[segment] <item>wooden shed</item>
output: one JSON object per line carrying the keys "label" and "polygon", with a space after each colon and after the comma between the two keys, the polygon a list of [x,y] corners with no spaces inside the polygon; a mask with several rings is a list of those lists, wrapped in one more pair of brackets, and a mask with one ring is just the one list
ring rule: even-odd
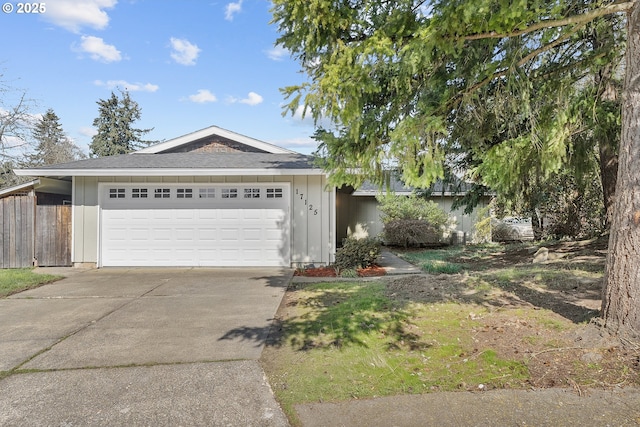
{"label": "wooden shed", "polygon": [[0,190],[0,268],[19,268],[37,266],[71,266],[71,181],[40,178],[32,181]]}

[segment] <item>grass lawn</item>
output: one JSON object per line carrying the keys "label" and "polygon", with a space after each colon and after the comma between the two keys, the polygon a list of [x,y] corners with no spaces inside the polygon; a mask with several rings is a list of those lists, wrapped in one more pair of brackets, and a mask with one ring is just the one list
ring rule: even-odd
{"label": "grass lawn", "polygon": [[528,377],[527,366],[521,362],[498,356],[492,348],[479,349],[472,340],[475,321],[468,316],[472,312],[479,316],[485,312],[482,308],[450,302],[435,304],[424,304],[398,301],[386,294],[385,284],[378,282],[339,282],[307,285],[291,293],[287,303],[290,316],[281,323],[283,334],[278,342],[266,350],[271,355],[262,358],[273,388],[285,411],[294,419],[293,405],[304,402],[333,401],[389,395],[475,388],[490,384],[497,387],[519,384]]}
{"label": "grass lawn", "polygon": [[321,283],[292,283],[278,312],[278,325],[262,355],[261,361],[276,396],[293,425],[297,424],[294,406],[302,403],[336,401],[391,395],[461,390],[475,391],[502,388],[559,387],[606,387],[617,384],[640,385],[640,349],[630,350],[602,344],[591,333],[589,321],[598,315],[605,249],[563,244],[551,250],[564,253],[558,262],[534,265],[531,261],[536,245],[486,245],[406,252],[402,255],[431,274],[381,278],[377,280]]}
{"label": "grass lawn", "polygon": [[24,268],[20,269],[0,269],[0,298],[4,297],[29,289],[37,287],[44,284],[53,282],[62,278],[62,276],[35,273],[29,268]]}
{"label": "grass lawn", "polygon": [[469,264],[473,263],[477,269],[482,261],[489,260],[503,252],[505,246],[495,243],[488,243],[484,244],[463,246],[453,246],[440,249],[430,249],[414,251],[406,251],[401,253],[401,257],[410,262],[418,266],[425,272],[435,274],[454,274],[469,269]]}

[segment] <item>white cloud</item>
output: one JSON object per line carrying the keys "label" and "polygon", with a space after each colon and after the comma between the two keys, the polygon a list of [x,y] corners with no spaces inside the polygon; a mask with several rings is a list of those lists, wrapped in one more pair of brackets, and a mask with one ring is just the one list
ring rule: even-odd
{"label": "white cloud", "polygon": [[235,2],[228,3],[225,9],[225,19],[229,21],[233,20],[235,14],[241,12],[242,8],[242,1],[244,0],[237,0],[239,1]]}
{"label": "white cloud", "polygon": [[307,127],[318,127],[326,129],[334,129],[334,125],[332,124],[331,120],[323,116],[322,116],[315,122],[312,112],[310,108],[303,105],[299,105],[296,110],[291,116],[291,123],[295,125]]}
{"label": "white cloud", "polygon": [[171,58],[181,65],[195,65],[195,62],[201,50],[198,46],[189,42],[188,40],[175,38],[172,37],[170,40],[172,50],[171,54]]}
{"label": "white cloud", "polygon": [[197,93],[189,96],[188,99],[193,102],[197,103],[201,103],[216,102],[217,100],[216,96],[208,90],[204,89],[200,89]]}
{"label": "white cloud", "polygon": [[284,59],[286,57],[290,55],[290,52],[286,49],[280,46],[277,46],[273,48],[266,51],[267,57],[272,60],[276,61],[280,61]]}
{"label": "white cloud", "polygon": [[311,110],[310,108],[303,105],[299,105],[296,110],[292,116],[295,121],[302,122],[306,124],[313,125],[314,121]]}
{"label": "white cloud", "polygon": [[254,92],[249,92],[249,93],[246,98],[242,99],[239,99],[231,96],[227,97],[227,102],[230,103],[241,103],[253,106],[257,105],[263,102],[263,97],[258,94]]}
{"label": "white cloud", "polygon": [[79,129],[79,133],[84,136],[88,137],[92,137],[97,134],[97,129],[96,129],[93,127],[82,127]]}
{"label": "white cloud", "polygon": [[54,24],[73,32],[78,33],[82,27],[88,27],[99,30],[106,28],[109,22],[109,15],[102,9],[111,9],[117,4],[117,0],[50,0],[46,2],[46,13],[42,14],[43,17]]}
{"label": "white cloud", "polygon": [[98,86],[105,86],[111,89],[120,88],[130,92],[134,92],[138,91],[145,92],[156,92],[160,86],[149,83],[144,84],[142,83],[130,83],[124,80],[109,80],[105,82],[97,80],[93,83]]}
{"label": "white cloud", "polygon": [[122,58],[120,51],[118,51],[114,45],[106,44],[102,38],[91,36],[81,36],[81,44],[79,50],[82,52],[89,53],[91,58],[97,61],[106,62],[116,62],[121,60]]}
{"label": "white cloud", "polygon": [[281,140],[276,142],[277,145],[286,148],[299,152],[309,154],[316,150],[319,142],[309,137],[306,138],[297,138]]}

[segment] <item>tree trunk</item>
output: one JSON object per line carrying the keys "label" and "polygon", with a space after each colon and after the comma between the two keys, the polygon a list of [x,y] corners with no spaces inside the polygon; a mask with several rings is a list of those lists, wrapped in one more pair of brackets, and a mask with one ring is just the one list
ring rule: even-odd
{"label": "tree trunk", "polygon": [[613,209],[613,203],[615,194],[618,165],[618,146],[610,140],[599,140],[599,161],[601,176],[601,182],[603,193],[603,199],[606,215],[606,225],[608,226],[612,223]]}
{"label": "tree trunk", "polygon": [[609,242],[602,303],[602,314],[604,326],[611,332],[640,338],[640,171],[638,165],[640,165],[640,6],[637,1],[628,12],[627,34],[626,73],[622,109],[622,129],[619,153],[617,184]]}

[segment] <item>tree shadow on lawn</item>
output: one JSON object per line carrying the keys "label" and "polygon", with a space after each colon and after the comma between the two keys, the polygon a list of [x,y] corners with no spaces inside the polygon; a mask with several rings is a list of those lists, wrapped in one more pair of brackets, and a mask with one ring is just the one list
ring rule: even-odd
{"label": "tree shadow on lawn", "polygon": [[351,345],[367,347],[366,334],[372,332],[385,335],[388,348],[418,349],[430,347],[430,343],[422,342],[419,335],[413,332],[411,303],[437,304],[454,302],[496,308],[538,308],[550,310],[576,324],[586,322],[599,315],[599,308],[601,279],[581,277],[579,270],[543,267],[523,263],[509,270],[497,269],[466,274],[414,275],[395,278],[389,277],[372,282],[357,281],[334,284],[291,284],[278,311],[279,315],[271,326],[259,327],[244,326],[229,331],[218,340],[234,340],[253,341],[258,346],[265,344],[276,347],[286,344],[303,351],[318,348],[338,348]]}
{"label": "tree shadow on lawn", "polygon": [[522,265],[508,271],[498,270],[475,272],[469,274],[417,276],[397,279],[389,283],[389,293],[408,300],[430,303],[449,301],[465,303],[471,303],[493,308],[530,307],[550,310],[575,323],[587,322],[598,315],[601,295],[601,280],[580,277],[572,270],[544,270],[526,265]]}
{"label": "tree shadow on lawn", "polygon": [[[383,281],[342,282],[336,289],[333,284],[324,287],[320,284],[306,285],[292,284],[279,310],[281,318],[275,318],[272,327],[243,327],[232,329],[218,340],[237,339],[254,341],[260,346],[263,342],[270,346],[279,347],[283,345],[290,345],[297,350],[303,351],[319,348],[340,348],[353,345],[367,347],[366,336],[372,332],[386,336],[388,349],[404,347],[413,350],[430,347],[431,343],[422,343],[418,335],[411,331],[410,319],[411,315],[404,302],[395,301],[385,296],[385,285]],[[302,298],[298,292],[310,289],[311,296]]]}

